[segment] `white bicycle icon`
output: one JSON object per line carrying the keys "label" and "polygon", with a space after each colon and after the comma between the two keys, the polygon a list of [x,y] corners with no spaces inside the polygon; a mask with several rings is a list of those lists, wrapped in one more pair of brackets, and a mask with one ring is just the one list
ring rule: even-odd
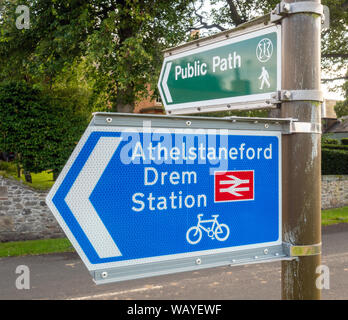
{"label": "white bicycle icon", "polygon": [[[215,238],[220,241],[225,241],[229,237],[230,231],[229,227],[225,224],[221,224],[217,221],[218,215],[211,215],[215,219],[204,220],[200,218],[204,215],[202,214],[197,215],[198,221],[197,226],[193,226],[188,229],[186,234],[186,238],[189,243],[193,245],[199,243],[202,237],[202,230],[206,232],[209,237],[213,240],[215,236]],[[211,227],[206,228],[201,225],[206,223],[210,223]]]}

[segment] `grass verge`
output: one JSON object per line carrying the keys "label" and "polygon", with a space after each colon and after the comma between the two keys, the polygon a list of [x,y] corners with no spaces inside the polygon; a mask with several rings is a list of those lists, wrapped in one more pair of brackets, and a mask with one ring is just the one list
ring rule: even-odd
{"label": "grass verge", "polygon": [[51,253],[68,252],[73,252],[74,250],[69,240],[65,238],[60,238],[58,239],[32,240],[28,241],[10,242],[0,243],[0,257],[18,256],[29,255],[35,255]]}
{"label": "grass verge", "polygon": [[322,212],[322,225],[325,226],[340,223],[348,223],[348,206],[345,207],[332,209],[324,210]]}
{"label": "grass verge", "polygon": [[[18,256],[29,255],[35,255],[51,253],[67,252],[71,252],[75,251],[71,244],[69,240],[65,238],[61,238],[57,239],[35,240],[30,241],[10,242],[0,243],[0,257]],[[348,223],[348,206],[340,208],[325,210],[322,211],[322,225],[325,226],[340,223]]]}
{"label": "grass verge", "polygon": [[18,181],[20,181],[24,184],[38,190],[49,190],[52,186],[54,182],[53,179],[53,173],[49,171],[45,171],[36,174],[34,173],[31,174],[32,178],[32,183],[30,183],[26,182],[23,173],[20,178],[18,178],[17,173],[16,165],[12,162],[8,162],[0,161],[0,175],[4,176],[6,178],[12,178]]}

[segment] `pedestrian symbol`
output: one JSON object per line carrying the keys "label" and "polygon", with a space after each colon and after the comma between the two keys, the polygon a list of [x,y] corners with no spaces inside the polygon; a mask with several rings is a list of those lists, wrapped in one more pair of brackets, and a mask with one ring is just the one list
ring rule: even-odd
{"label": "pedestrian symbol", "polygon": [[263,65],[261,74],[258,79],[262,81],[261,82],[260,90],[263,90],[265,83],[269,89],[270,88],[269,75],[269,74],[265,67]]}

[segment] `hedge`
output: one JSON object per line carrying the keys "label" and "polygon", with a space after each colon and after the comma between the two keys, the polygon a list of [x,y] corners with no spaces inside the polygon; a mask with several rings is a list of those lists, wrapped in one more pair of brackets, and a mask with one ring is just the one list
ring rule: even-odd
{"label": "hedge", "polygon": [[74,97],[67,97],[54,94],[54,92],[46,93],[23,81],[0,82],[0,150],[6,152],[14,152],[17,156],[15,160],[26,172],[38,173],[47,170],[53,170],[55,177],[66,162],[88,124],[87,120],[87,116],[76,110],[78,105],[74,102]]}
{"label": "hedge", "polygon": [[342,145],[347,145],[348,147],[348,138],[342,138],[341,141]]}
{"label": "hedge", "polygon": [[348,151],[336,149],[332,149],[324,148],[322,150],[322,166],[321,170],[323,175],[338,174],[348,174]]}
{"label": "hedge", "polygon": [[329,149],[344,150],[348,151],[348,145],[337,145],[327,144],[323,144],[322,147],[322,149]]}
{"label": "hedge", "polygon": [[338,145],[339,144],[339,140],[325,137],[322,137],[322,144]]}

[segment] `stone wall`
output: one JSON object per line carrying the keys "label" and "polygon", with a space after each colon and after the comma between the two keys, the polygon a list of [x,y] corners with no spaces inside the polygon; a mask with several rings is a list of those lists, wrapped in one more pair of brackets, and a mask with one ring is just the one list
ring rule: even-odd
{"label": "stone wall", "polygon": [[322,192],[322,208],[324,209],[335,208],[344,206],[348,206],[348,175],[326,175],[322,177],[322,189],[321,194]]}
{"label": "stone wall", "polygon": [[0,241],[11,241],[30,240],[48,238],[55,238],[65,236],[55,219],[53,215],[45,204],[45,198],[48,192],[34,190],[17,181],[4,178],[0,175]]}
{"label": "stone wall", "polygon": [[[7,179],[0,176],[0,241],[13,241],[28,240],[63,237],[64,234],[53,215],[47,207],[45,203],[47,192],[34,190],[21,183],[11,179]],[[343,176],[322,176],[322,209],[348,206],[348,175]]]}

